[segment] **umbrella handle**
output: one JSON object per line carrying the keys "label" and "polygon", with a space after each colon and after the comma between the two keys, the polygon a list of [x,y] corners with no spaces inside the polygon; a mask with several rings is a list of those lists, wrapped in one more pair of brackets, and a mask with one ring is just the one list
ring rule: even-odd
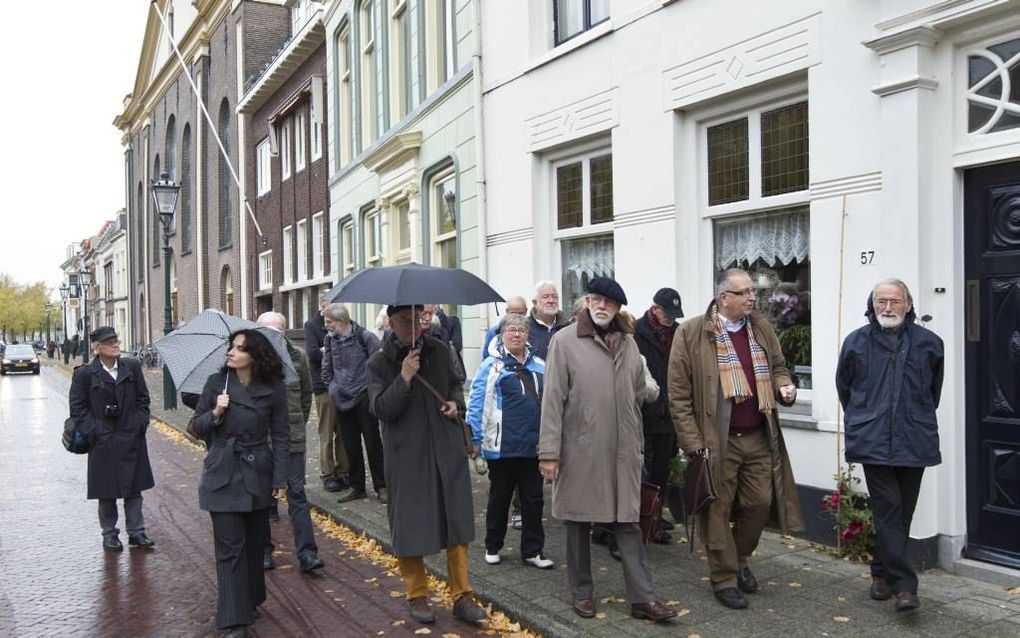
{"label": "umbrella handle", "polygon": [[[462,428],[465,441],[466,453],[469,458],[474,455],[474,447],[471,438],[470,428],[458,414],[455,420]],[[418,380],[440,403],[441,405],[445,405],[446,399],[435,387],[421,376],[416,373],[413,378]]]}

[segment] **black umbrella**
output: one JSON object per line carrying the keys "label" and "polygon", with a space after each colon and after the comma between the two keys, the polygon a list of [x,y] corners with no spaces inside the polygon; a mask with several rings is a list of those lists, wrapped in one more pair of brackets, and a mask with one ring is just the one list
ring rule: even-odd
{"label": "black umbrella", "polygon": [[505,300],[485,282],[473,274],[458,268],[443,268],[426,266],[412,262],[402,265],[363,269],[347,276],[326,293],[325,298],[331,302],[374,303],[392,305],[409,305],[439,303],[462,305],[472,305]]}

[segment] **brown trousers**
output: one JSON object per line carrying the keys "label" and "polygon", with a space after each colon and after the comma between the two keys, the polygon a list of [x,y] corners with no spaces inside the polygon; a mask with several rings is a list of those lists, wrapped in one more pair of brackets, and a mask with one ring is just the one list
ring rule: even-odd
{"label": "brown trousers", "polygon": [[[468,544],[460,544],[447,547],[447,565],[449,576],[449,587],[451,596],[455,602],[461,597],[473,592],[468,576]],[[424,566],[423,557],[419,556],[397,557],[400,574],[405,586],[406,598],[410,599],[428,595],[427,573]]]}
{"label": "brown trousers", "polygon": [[772,455],[764,427],[744,435],[730,434],[722,464],[721,476],[716,479],[719,498],[717,505],[721,514],[734,521],[734,525],[726,534],[726,548],[718,550],[707,550],[710,570],[710,580],[715,591],[737,587],[737,575],[740,568],[747,565],[748,559],[757,546],[762,532],[768,520],[773,495],[772,478]]}
{"label": "brown trousers", "polygon": [[346,476],[349,472],[349,464],[339,425],[339,417],[338,412],[327,391],[314,396],[318,418],[320,475],[323,480],[334,476],[338,478]]}

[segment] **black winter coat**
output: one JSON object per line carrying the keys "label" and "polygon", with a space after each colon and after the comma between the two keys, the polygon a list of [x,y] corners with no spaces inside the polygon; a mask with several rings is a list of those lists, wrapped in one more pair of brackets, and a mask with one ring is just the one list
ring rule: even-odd
{"label": "black winter coat", "polygon": [[897,337],[884,333],[873,313],[869,298],[868,311],[869,323],[848,335],[841,349],[836,374],[836,386],[844,412],[846,460],[855,463],[910,467],[926,467],[941,463],[936,409],[939,403],[943,379],[944,350],[942,340],[930,330],[914,323],[914,311],[908,314]]}
{"label": "black winter coat", "polygon": [[[70,414],[80,432],[89,437],[91,443],[87,466],[87,499],[122,498],[135,495],[154,486],[154,480],[148,455],[145,436],[150,419],[150,398],[140,364],[134,359],[118,358],[118,377],[116,381],[104,370],[100,360],[97,356],[91,362],[76,369],[73,374],[69,398]],[[116,417],[104,416],[107,405],[118,407],[120,415]]]}
{"label": "black winter coat", "polygon": [[313,394],[319,395],[327,391],[327,386],[321,379],[321,371],[323,359],[323,352],[322,348],[327,334],[323,316],[317,312],[304,324],[305,342],[305,350],[308,357],[310,374],[311,374]]}
{"label": "black winter coat", "polygon": [[[669,353],[665,350],[646,316],[643,316],[636,321],[634,338],[640,352],[645,358],[647,367],[660,389],[658,397],[653,403],[645,403],[641,406],[644,434],[669,434],[675,431],[670,411],[667,384]],[[675,334],[678,323],[674,321],[672,328]]]}
{"label": "black winter coat", "polygon": [[[246,389],[233,370],[225,373],[219,372],[209,377],[195,411],[194,422],[197,433],[208,436],[208,453],[204,461],[199,487],[199,505],[202,510],[213,512],[248,512],[270,506],[272,489],[285,487],[290,442],[287,389],[281,380],[268,385],[253,380]],[[231,403],[218,425],[214,422],[212,411],[225,386],[227,373],[230,379],[227,388]]]}

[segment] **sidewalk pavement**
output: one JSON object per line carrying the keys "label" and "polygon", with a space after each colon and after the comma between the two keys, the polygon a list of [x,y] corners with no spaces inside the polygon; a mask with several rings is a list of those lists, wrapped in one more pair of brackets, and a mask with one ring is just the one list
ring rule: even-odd
{"label": "sidewalk pavement", "polygon": [[[870,576],[867,565],[838,559],[804,541],[766,531],[750,565],[762,586],[762,592],[750,596],[750,609],[741,611],[726,610],[714,599],[708,581],[707,560],[701,548],[690,554],[680,526],[674,533],[674,546],[647,545],[649,562],[660,601],[678,610],[680,617],[667,625],[631,619],[624,596],[622,569],[601,546],[593,546],[592,557],[599,616],[589,620],[578,618],[572,611],[570,592],[566,581],[564,526],[550,516],[551,495],[546,487],[545,555],[557,562],[554,570],[544,571],[522,565],[515,553],[519,532],[508,528],[503,563],[494,567],[484,563],[484,519],[488,486],[486,477],[472,473],[477,537],[472,545],[469,571],[476,593],[526,626],[548,637],[587,636],[777,636],[972,636],[988,638],[1020,636],[1020,580],[1008,589],[934,569],[921,574],[920,611],[896,614],[892,601],[874,602],[869,597]],[[333,494],[323,490],[319,479],[317,426],[314,412],[308,427],[308,498],[313,505],[342,523],[390,548],[386,507],[373,498],[340,505]],[[147,371],[154,417],[184,432],[192,411],[182,406],[174,411],[162,411],[161,372]],[[426,558],[428,568],[443,579],[447,576],[444,556]]]}

